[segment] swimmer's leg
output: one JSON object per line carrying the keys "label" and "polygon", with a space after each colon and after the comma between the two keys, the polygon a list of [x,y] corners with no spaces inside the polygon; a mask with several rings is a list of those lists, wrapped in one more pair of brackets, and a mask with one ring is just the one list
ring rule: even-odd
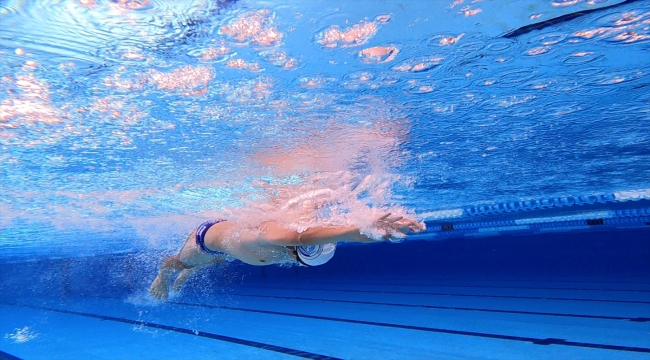
{"label": "swimmer's leg", "polygon": [[187,269],[182,270],[176,279],[173,284],[173,290],[178,292],[186,281],[196,272],[196,271],[197,270],[195,268]]}
{"label": "swimmer's leg", "polygon": [[181,271],[176,279],[173,284],[173,291],[179,291],[185,282],[196,272],[200,269],[214,265],[221,264],[226,262],[225,256],[218,255],[211,261],[202,265],[199,265],[192,268],[186,268]]}
{"label": "swimmer's leg", "polygon": [[169,291],[170,282],[176,277],[174,284],[174,290],[180,289],[187,280],[196,270],[226,261],[225,256],[215,256],[202,252],[198,247],[194,239],[195,231],[187,238],[185,243],[177,255],[170,256],[163,261],[159,273],[150,286],[150,294],[157,299],[167,300]]}
{"label": "swimmer's leg", "polygon": [[178,254],[169,257],[164,260],[161,266],[158,274],[152,283],[149,291],[151,295],[157,299],[167,300],[168,296],[170,282],[180,272],[184,270],[193,268],[202,264],[210,262],[213,257],[200,251],[194,240],[195,232],[192,232]]}
{"label": "swimmer's leg", "polygon": [[174,276],[180,271],[184,270],[186,267],[183,263],[178,260],[178,254],[165,259],[162,264],[158,274],[152,283],[149,291],[151,295],[157,299],[163,300],[167,300],[168,296],[170,282],[173,276]]}

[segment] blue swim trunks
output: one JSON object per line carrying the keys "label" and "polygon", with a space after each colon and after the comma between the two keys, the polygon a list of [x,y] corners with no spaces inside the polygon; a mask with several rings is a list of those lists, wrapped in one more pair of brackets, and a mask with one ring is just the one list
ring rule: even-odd
{"label": "blue swim trunks", "polygon": [[205,241],[204,237],[210,227],[218,223],[222,222],[227,220],[210,220],[203,223],[197,228],[195,236],[196,244],[200,248],[202,252],[216,256],[222,254],[221,252],[208,249],[205,245]]}

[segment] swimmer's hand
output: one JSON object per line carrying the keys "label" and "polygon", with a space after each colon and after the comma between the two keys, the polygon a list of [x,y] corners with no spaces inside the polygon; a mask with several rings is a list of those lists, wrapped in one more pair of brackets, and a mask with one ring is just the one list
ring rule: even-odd
{"label": "swimmer's hand", "polygon": [[393,213],[387,213],[376,220],[373,225],[376,228],[384,232],[383,239],[386,240],[391,240],[406,237],[408,232],[417,233],[425,229],[425,226],[416,221],[411,219],[407,219],[401,216],[391,216]]}

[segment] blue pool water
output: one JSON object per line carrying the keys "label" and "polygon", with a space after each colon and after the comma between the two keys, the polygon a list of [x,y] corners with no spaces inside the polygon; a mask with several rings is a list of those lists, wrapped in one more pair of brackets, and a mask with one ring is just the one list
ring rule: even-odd
{"label": "blue pool water", "polygon": [[[367,359],[648,359],[650,352],[650,7],[648,1],[526,0],[511,2],[457,0],[405,1],[114,0],[0,1],[0,359],[248,359],[252,358]],[[287,222],[290,227],[353,224],[365,229],[378,213],[393,212],[417,218],[427,229],[396,243],[339,244],[335,258],[323,266],[307,268],[291,264],[256,267],[237,261],[199,271],[166,302],[155,300],[147,292],[163,258],[177,252],[187,235],[204,220],[225,217],[245,224],[312,208]]]}

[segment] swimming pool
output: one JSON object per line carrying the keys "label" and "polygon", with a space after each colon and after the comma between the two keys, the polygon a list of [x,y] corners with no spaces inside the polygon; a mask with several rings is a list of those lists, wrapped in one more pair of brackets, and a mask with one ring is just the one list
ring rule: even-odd
{"label": "swimming pool", "polygon": [[[642,359],[650,354],[650,126],[650,55],[650,7],[646,1],[418,1],[298,1],[41,1],[0,1],[0,165],[2,181],[0,211],[0,359],[338,358],[349,359],[563,358]],[[428,229],[399,243],[341,244],[330,263],[312,268],[287,265],[256,267],[235,261],[199,272],[164,304],[146,293],[162,259],[176,252],[187,235],[207,218],[262,218],[271,205],[279,208],[321,201],[325,193],[328,203],[309,214],[308,224],[356,222],[373,211],[396,211],[416,216]]]}

